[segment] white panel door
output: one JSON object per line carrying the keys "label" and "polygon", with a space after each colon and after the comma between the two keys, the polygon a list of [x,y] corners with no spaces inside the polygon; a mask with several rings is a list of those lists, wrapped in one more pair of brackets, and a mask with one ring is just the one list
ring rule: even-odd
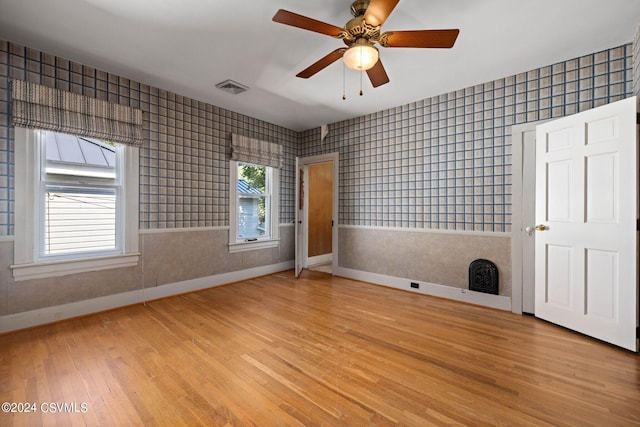
{"label": "white panel door", "polygon": [[535,316],[633,351],[638,351],[636,332],[638,320],[637,240],[638,196],[636,102],[635,97],[537,126],[536,163],[536,210],[535,271]]}

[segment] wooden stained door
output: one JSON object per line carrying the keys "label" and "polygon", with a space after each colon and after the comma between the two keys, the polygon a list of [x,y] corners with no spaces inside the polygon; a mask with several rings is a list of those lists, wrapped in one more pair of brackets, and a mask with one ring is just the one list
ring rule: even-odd
{"label": "wooden stained door", "polygon": [[309,164],[308,169],[309,204],[308,217],[308,258],[331,254],[332,250],[333,203],[333,162]]}

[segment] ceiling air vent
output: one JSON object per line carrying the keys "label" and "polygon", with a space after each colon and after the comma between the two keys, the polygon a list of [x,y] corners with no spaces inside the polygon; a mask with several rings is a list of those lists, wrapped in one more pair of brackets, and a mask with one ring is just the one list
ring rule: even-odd
{"label": "ceiling air vent", "polygon": [[241,84],[230,79],[229,79],[214,85],[218,88],[232,94],[238,94],[244,92],[250,88]]}

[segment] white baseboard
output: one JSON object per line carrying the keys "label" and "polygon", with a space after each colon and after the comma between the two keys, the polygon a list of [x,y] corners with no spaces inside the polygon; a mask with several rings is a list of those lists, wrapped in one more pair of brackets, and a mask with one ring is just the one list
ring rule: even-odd
{"label": "white baseboard", "polygon": [[333,259],[332,253],[327,254],[319,255],[307,258],[307,263],[309,267],[312,267],[318,265],[331,263]]}
{"label": "white baseboard", "polygon": [[[281,263],[184,281],[86,300],[14,314],[0,316],[0,333],[4,333],[95,313],[129,305],[185,293],[196,291],[292,269],[294,265],[293,260]],[[507,311],[511,311],[511,297],[494,295],[441,285],[339,267],[337,275],[357,280],[428,295],[441,297]],[[409,282],[419,283],[420,289],[410,288]]]}
{"label": "white baseboard", "polygon": [[152,287],[86,300],[14,314],[0,316],[0,334],[13,331],[95,313],[120,307],[171,296],[196,291],[292,269],[294,265],[293,260],[281,263],[194,279]]}
{"label": "white baseboard", "polygon": [[[337,275],[344,277],[394,288],[469,303],[502,310],[511,311],[511,298],[506,296],[496,295],[473,291],[466,289],[458,288],[414,280],[351,269],[342,267],[338,267]],[[419,283],[419,289],[409,287],[411,282]]]}

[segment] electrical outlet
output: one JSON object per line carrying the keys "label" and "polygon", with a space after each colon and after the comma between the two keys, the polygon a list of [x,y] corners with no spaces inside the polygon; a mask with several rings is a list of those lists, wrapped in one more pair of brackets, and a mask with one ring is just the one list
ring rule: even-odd
{"label": "electrical outlet", "polygon": [[419,283],[413,282],[412,281],[410,285],[411,287],[412,288],[418,289],[419,287]]}

